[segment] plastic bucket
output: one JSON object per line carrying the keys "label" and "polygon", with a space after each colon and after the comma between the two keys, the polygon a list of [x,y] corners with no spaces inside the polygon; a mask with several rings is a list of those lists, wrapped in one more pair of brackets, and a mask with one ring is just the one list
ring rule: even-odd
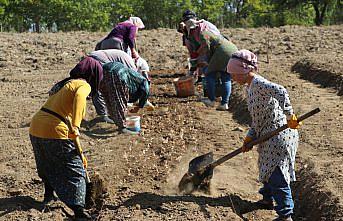
{"label": "plastic bucket", "polygon": [[128,116],[130,117],[126,117],[126,129],[131,130],[129,131],[139,132],[141,130],[140,123],[140,116]]}
{"label": "plastic bucket", "polygon": [[191,76],[182,76],[184,77],[177,78],[173,81],[175,88],[177,97],[186,97],[194,95],[195,93],[194,78]]}

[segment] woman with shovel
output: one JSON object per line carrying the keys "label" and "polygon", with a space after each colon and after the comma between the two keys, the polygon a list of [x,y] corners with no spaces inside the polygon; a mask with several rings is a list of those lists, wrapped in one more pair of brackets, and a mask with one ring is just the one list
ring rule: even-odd
{"label": "woman with shovel", "polygon": [[91,86],[83,79],[69,79],[62,82],[50,92],[50,96],[47,101],[39,111],[33,116],[30,126],[30,138],[33,148],[38,174],[44,184],[45,193],[44,194],[44,204],[56,199],[53,192],[57,194],[58,198],[74,211],[75,219],[91,219],[91,217],[85,209],[86,187],[86,174],[87,160],[82,154],[81,150],[76,147],[72,139],[76,139],[80,135],[79,130],[82,118],[84,117],[86,108],[86,99],[91,91]]}
{"label": "woman with shovel", "polygon": [[252,118],[251,127],[244,141],[242,151],[246,152],[250,150],[245,144],[279,127],[284,124],[288,124],[289,129],[283,131],[258,146],[258,150],[259,156],[258,160],[259,170],[259,180],[264,184],[258,193],[262,193],[263,199],[259,201],[259,204],[269,207],[273,207],[273,201],[277,202],[275,208],[278,215],[277,221],[291,221],[293,212],[294,205],[291,192],[290,182],[295,180],[295,171],[294,167],[295,161],[295,157],[298,145],[298,131],[296,130],[299,126],[296,115],[294,115],[287,90],[282,86],[269,81],[257,74],[257,56],[248,50],[240,50],[233,54],[227,66],[227,70],[231,75],[233,80],[242,85],[247,85],[247,97],[248,109]]}

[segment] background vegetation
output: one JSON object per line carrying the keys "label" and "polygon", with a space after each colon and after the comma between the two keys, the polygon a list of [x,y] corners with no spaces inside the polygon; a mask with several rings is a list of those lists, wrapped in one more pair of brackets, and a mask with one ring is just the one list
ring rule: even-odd
{"label": "background vegetation", "polygon": [[341,0],[223,0],[0,0],[0,31],[16,31],[20,32],[29,30],[38,32],[43,31],[69,31],[84,30],[91,31],[108,30],[115,24],[126,19],[130,16],[140,16],[148,29],[161,27],[166,28],[175,28],[180,21],[182,14],[185,9],[190,9],[195,11],[199,18],[204,18],[216,24],[219,28],[230,27],[242,27],[277,26],[297,24],[298,25],[322,25],[341,24],[343,20],[343,5]]}

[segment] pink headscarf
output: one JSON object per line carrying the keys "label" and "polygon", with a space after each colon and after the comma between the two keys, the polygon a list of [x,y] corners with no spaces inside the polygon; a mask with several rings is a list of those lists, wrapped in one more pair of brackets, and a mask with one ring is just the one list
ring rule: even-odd
{"label": "pink headscarf", "polygon": [[249,50],[243,49],[234,53],[231,57],[227,66],[227,72],[229,73],[242,74],[247,74],[252,71],[257,71],[258,67],[257,62],[257,56]]}

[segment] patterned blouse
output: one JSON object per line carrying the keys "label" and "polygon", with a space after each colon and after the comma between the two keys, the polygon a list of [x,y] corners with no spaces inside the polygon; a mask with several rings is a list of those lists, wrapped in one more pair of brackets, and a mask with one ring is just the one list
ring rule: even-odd
{"label": "patterned blouse", "polygon": [[[254,138],[259,137],[287,123],[286,116],[292,115],[293,111],[287,90],[283,86],[273,83],[258,75],[256,75],[247,89],[248,95],[247,101],[248,103],[248,109],[252,118],[252,123],[248,135]],[[298,130],[286,129],[258,146],[258,150],[259,156],[258,160],[259,170],[259,180],[266,183],[276,167],[279,166],[288,184],[291,181],[295,181],[295,170],[294,166],[295,162],[295,157],[298,145]]]}

